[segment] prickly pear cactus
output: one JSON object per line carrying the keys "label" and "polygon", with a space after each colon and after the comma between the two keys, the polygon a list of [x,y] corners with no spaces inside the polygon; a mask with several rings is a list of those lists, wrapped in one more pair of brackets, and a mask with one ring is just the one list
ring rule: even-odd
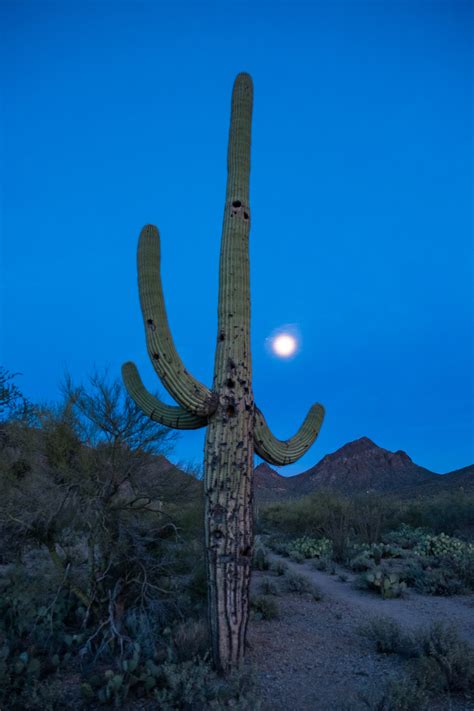
{"label": "prickly pear cactus", "polygon": [[236,78],[233,89],[227,163],[228,171],[220,258],[218,320],[213,386],[209,389],[196,380],[184,366],[175,348],[168,324],[160,279],[160,245],[158,229],[150,224],[143,228],[138,246],[138,279],[149,357],[163,385],[178,403],[177,407],[165,405],[147,392],[133,363],[126,363],[122,370],[124,382],[131,397],[150,418],[172,428],[191,429],[208,426],[205,448],[205,491],[206,499],[205,522],[209,592],[209,617],[215,666],[227,671],[238,665],[243,658],[249,610],[249,585],[253,545],[251,500],[254,451],[269,463],[279,465],[292,463],[305,453],[317,437],[324,415],[323,406],[313,405],[296,436],[284,441],[278,440],[270,431],[263,415],[254,403],[250,341],[249,239],[251,220],[249,200],[250,149],[253,85],[250,75],[241,72]]}

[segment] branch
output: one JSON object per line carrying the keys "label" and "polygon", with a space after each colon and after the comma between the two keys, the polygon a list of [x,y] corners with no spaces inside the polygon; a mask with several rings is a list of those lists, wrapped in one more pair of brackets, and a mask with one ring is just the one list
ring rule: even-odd
{"label": "branch", "polygon": [[256,407],[254,435],[255,451],[259,456],[270,464],[279,465],[286,465],[295,462],[309,449],[316,439],[319,433],[325,413],[323,405],[315,404],[311,408],[297,433],[291,438],[285,441],[279,440],[272,434],[261,411]]}
{"label": "branch", "polygon": [[183,407],[169,406],[163,403],[147,391],[141,379],[135,364],[131,362],[127,362],[122,367],[122,378],[129,395],[139,408],[151,419],[170,428],[187,430],[190,429],[197,429],[207,425],[207,418],[192,413]]}
{"label": "branch", "polygon": [[162,288],[160,270],[160,241],[158,229],[152,225],[146,225],[141,231],[138,249],[138,276],[140,299],[146,334],[148,352],[153,366],[164,386],[175,400],[190,413],[203,417],[209,416],[217,408],[217,396],[197,380],[187,371],[176,350],[168,323]]}

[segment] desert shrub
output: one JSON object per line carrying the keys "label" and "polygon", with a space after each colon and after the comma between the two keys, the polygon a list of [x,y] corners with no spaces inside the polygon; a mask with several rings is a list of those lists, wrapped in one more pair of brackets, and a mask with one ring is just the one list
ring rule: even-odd
{"label": "desert shrub", "polygon": [[410,550],[423,541],[428,533],[426,529],[422,528],[415,528],[403,522],[398,528],[398,529],[387,532],[384,538],[385,541],[398,546],[402,549],[408,549]]}
{"label": "desert shrub", "polygon": [[385,496],[374,492],[370,492],[365,494],[358,494],[352,498],[351,515],[351,526],[355,539],[368,545],[379,542],[383,533],[397,523],[400,512],[400,508],[398,502],[389,499]]}
{"label": "desert shrub", "polygon": [[369,493],[349,498],[331,491],[319,491],[295,501],[281,502],[266,506],[261,513],[262,525],[276,536],[295,536],[328,537],[332,542],[336,559],[342,562],[347,558],[347,547],[351,541],[370,544],[382,541],[410,549],[416,544],[418,536],[426,533],[456,535],[462,539],[474,541],[474,494],[467,492],[440,493],[435,496],[406,500]]}
{"label": "desert shrub", "polygon": [[207,661],[202,660],[197,662],[178,665],[167,663],[160,668],[159,685],[163,688],[155,688],[154,697],[160,711],[178,711],[190,709],[201,711],[230,707],[244,711],[249,711],[254,708],[258,710],[260,706],[257,696],[255,677],[247,671],[237,673],[224,680],[214,672]]}
{"label": "desert shrub", "polygon": [[252,565],[253,569],[261,571],[267,571],[270,567],[270,563],[267,554],[265,550],[261,545],[257,545],[254,550],[252,561]]}
{"label": "desert shrub", "polygon": [[268,537],[267,542],[268,547],[272,549],[276,554],[284,556],[288,556],[288,538],[280,535],[273,535]]}
{"label": "desert shrub", "polygon": [[299,594],[310,594],[314,599],[319,601],[323,598],[323,594],[315,584],[304,575],[295,573],[291,573],[286,576],[285,581],[287,591]]}
{"label": "desert shrub", "polygon": [[308,536],[304,536],[291,541],[288,545],[288,551],[291,559],[294,553],[296,553],[303,557],[303,559],[317,558],[331,558],[332,554],[332,543],[326,538],[315,539]]}
{"label": "desert shrub", "polygon": [[419,678],[426,680],[428,688],[442,692],[456,693],[474,691],[474,650],[459,635],[455,627],[443,622],[435,622],[427,629],[420,629],[416,637],[417,645],[419,649],[416,672]]}
{"label": "desert shrub", "polygon": [[[2,475],[2,499],[0,503],[0,547],[9,550],[0,573],[0,706],[14,710],[65,708],[81,694],[88,708],[101,703],[121,706],[130,695],[152,697],[155,689],[175,693],[162,666],[171,665],[177,675],[188,665],[198,668],[208,652],[207,627],[202,616],[207,591],[202,540],[202,485],[195,479],[177,472],[158,456],[171,444],[165,430],[148,421],[126,396],[121,385],[97,376],[83,389],[67,384],[65,401],[58,407],[38,409],[34,428],[20,421],[8,422],[8,441],[0,451]],[[61,689],[62,680],[70,674],[78,681],[73,687]],[[218,697],[207,690],[211,706]]]}
{"label": "desert shrub", "polygon": [[285,575],[286,574],[288,570],[288,566],[285,562],[281,561],[276,561],[271,564],[270,568],[276,575],[281,576]]}
{"label": "desert shrub", "polygon": [[355,572],[362,572],[367,571],[373,568],[375,564],[374,558],[373,560],[367,552],[362,552],[352,557],[348,563],[349,567]]}
{"label": "desert shrub", "polygon": [[272,597],[265,595],[260,595],[251,598],[251,610],[255,619],[271,620],[279,617],[279,607],[276,601]]}
{"label": "desert shrub", "polygon": [[403,553],[402,549],[396,545],[384,543],[375,543],[369,544],[352,543],[348,550],[348,566],[356,572],[360,572],[369,570],[375,566],[380,564],[382,560],[397,558],[401,557]]}
{"label": "desert shrub", "polygon": [[5,422],[9,420],[15,420],[28,419],[34,409],[32,404],[23,394],[21,390],[15,381],[19,373],[13,373],[3,366],[0,366],[0,422]]}
{"label": "desert shrub", "polygon": [[263,510],[261,515],[262,523],[265,527],[283,534],[293,536],[308,536],[314,538],[326,537],[332,542],[334,554],[338,559],[343,559],[347,543],[352,530],[351,515],[351,502],[346,498],[332,492],[319,491],[316,493],[298,500],[270,505]]}
{"label": "desert shrub", "polygon": [[415,528],[420,527],[429,529],[435,534],[443,533],[453,536],[469,537],[473,541],[474,533],[474,492],[459,490],[454,492],[443,492],[430,497],[410,501],[404,505],[401,521]]}
{"label": "desert shrub", "polygon": [[417,644],[413,635],[402,630],[401,626],[394,619],[387,617],[375,617],[367,624],[359,628],[359,633],[374,642],[377,652],[384,654],[397,654],[403,657],[412,657],[417,655],[418,651]]}
{"label": "desert shrub", "polygon": [[323,556],[312,561],[311,566],[316,570],[321,572],[325,572],[331,569],[333,564],[330,558]]}
{"label": "desert shrub", "polygon": [[423,711],[429,708],[429,696],[422,682],[410,675],[403,675],[392,678],[388,681],[382,693],[381,697],[371,703],[370,700],[367,704],[371,711]]}
{"label": "desert shrub", "polygon": [[290,559],[294,562],[297,563],[301,564],[305,562],[305,557],[300,551],[296,550],[292,550],[289,554]]}
{"label": "desert shrub", "polygon": [[414,587],[418,592],[429,595],[450,596],[460,594],[466,591],[464,584],[450,568],[428,568],[424,568],[415,582]]}
{"label": "desert shrub", "polygon": [[443,694],[473,693],[474,689],[474,650],[459,635],[455,627],[443,622],[434,622],[428,628],[422,627],[413,632],[404,632],[398,624],[384,617],[373,621],[360,632],[373,640],[379,652],[395,654],[409,660],[407,683],[413,683],[425,692],[426,697]]}
{"label": "desert shrub", "polygon": [[168,631],[168,657],[171,656],[176,663],[192,660],[199,657],[203,658],[210,652],[210,645],[208,625],[205,619],[201,618],[196,618],[179,622]]}
{"label": "desert shrub", "polygon": [[454,537],[442,533],[435,536],[427,534],[416,544],[413,550],[416,555],[423,556],[429,556],[443,558],[450,558],[455,559],[466,554],[470,554],[474,555],[474,544],[466,543]]}
{"label": "desert shrub", "polygon": [[171,661],[157,662],[152,659],[141,660],[140,651],[137,647],[132,657],[122,661],[120,670],[110,668],[99,674],[91,674],[81,685],[81,696],[88,705],[93,702],[122,708],[128,697],[134,696],[148,699],[162,711],[195,709],[201,711],[230,707],[240,709],[260,708],[257,693],[256,680],[251,670],[245,668],[234,674],[225,678],[221,677],[214,672],[207,657],[180,662]]}
{"label": "desert shrub", "polygon": [[399,573],[392,572],[381,567],[362,574],[359,578],[358,582],[360,587],[364,587],[378,593],[385,599],[400,597],[405,591],[407,587],[406,581],[402,580]]}
{"label": "desert shrub", "polygon": [[275,581],[269,578],[264,578],[260,584],[260,591],[262,595],[270,595],[279,596],[280,592],[279,588]]}

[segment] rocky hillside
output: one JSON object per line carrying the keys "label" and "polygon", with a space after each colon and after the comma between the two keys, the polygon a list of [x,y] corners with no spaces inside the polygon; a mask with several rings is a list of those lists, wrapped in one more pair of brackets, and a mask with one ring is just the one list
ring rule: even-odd
{"label": "rocky hillside", "polygon": [[347,444],[336,451],[327,455],[312,468],[294,477],[283,477],[265,463],[261,464],[256,468],[254,484],[256,501],[261,503],[302,496],[321,488],[326,488],[347,494],[361,493],[372,491],[405,494],[430,494],[459,487],[474,488],[474,465],[445,475],[436,474],[414,463],[404,451],[391,452],[378,446],[368,438],[364,437]]}

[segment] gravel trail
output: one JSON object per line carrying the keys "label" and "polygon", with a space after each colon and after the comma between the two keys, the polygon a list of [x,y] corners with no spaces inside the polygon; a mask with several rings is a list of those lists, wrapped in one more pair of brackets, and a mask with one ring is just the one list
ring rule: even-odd
{"label": "gravel trail", "polygon": [[[249,657],[256,667],[260,678],[264,711],[355,711],[374,708],[375,701],[390,678],[404,670],[404,662],[394,655],[382,655],[375,652],[373,643],[358,631],[373,618],[383,616],[392,618],[406,629],[427,625],[436,620],[448,621],[454,624],[462,636],[474,647],[474,595],[445,598],[419,595],[411,592],[403,599],[385,600],[372,593],[356,589],[351,583],[356,576],[339,567],[336,572],[348,576],[345,583],[335,575],[315,570],[308,564],[298,564],[269,552],[269,560],[286,562],[289,572],[304,574],[323,594],[323,599],[318,602],[307,596],[285,593],[277,598],[280,609],[280,619],[270,621],[252,621],[249,632],[250,651]],[[443,700],[429,707],[434,711],[474,711],[474,700]],[[252,587],[257,594],[262,578],[271,577],[273,573],[254,573]],[[274,577],[274,581],[282,583],[284,577]]]}

